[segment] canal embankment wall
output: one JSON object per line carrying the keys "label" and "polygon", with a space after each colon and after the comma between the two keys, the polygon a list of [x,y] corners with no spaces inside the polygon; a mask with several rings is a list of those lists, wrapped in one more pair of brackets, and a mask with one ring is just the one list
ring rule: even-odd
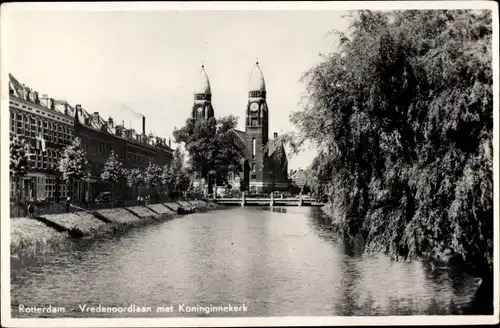
{"label": "canal embankment wall", "polygon": [[220,209],[224,207],[212,202],[198,200],[172,202],[122,208],[105,209],[92,211],[80,210],[76,209],[70,213],[45,215],[32,218],[11,218],[10,223],[10,241],[11,257],[20,258],[30,257],[64,248],[68,246],[77,239],[94,237],[124,231],[133,227],[162,222],[179,216],[179,215]]}

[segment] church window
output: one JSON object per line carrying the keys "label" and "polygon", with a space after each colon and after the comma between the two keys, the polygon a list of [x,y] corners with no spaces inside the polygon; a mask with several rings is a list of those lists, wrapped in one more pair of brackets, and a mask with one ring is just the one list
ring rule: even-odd
{"label": "church window", "polygon": [[256,152],[256,141],[254,137],[252,140],[252,158],[255,158]]}
{"label": "church window", "polygon": [[202,108],[201,106],[197,108],[196,113],[197,118],[201,119],[202,118],[204,117],[203,112],[204,112],[203,110],[203,106]]}
{"label": "church window", "polygon": [[250,114],[250,125],[253,126],[258,126],[259,124],[259,112],[257,111],[252,111]]}

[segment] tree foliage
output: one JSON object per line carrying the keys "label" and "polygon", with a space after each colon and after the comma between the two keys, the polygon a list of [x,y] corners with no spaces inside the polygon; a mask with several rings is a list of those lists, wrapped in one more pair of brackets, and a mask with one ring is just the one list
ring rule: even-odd
{"label": "tree foliage", "polygon": [[338,33],[341,41],[338,51],[325,56],[321,62],[304,75],[308,90],[305,110],[291,114],[291,121],[298,126],[301,135],[284,136],[289,143],[301,144],[305,140],[313,140],[319,147],[320,151],[312,166],[314,191],[327,193],[335,214],[334,222],[348,237],[361,232],[366,238],[367,250],[381,251],[395,258],[411,259],[448,248],[461,255],[470,263],[492,264],[493,190],[492,157],[493,98],[492,81],[492,20],[490,11],[441,10],[423,11],[410,10],[390,12],[361,11],[352,15],[349,33]]}
{"label": "tree foliage", "polygon": [[75,182],[87,177],[87,173],[88,163],[87,157],[85,151],[82,149],[80,140],[77,136],[72,142],[72,143],[64,148],[63,154],[58,164],[58,168],[62,175],[64,181],[69,182]]}
{"label": "tree foliage", "polygon": [[233,116],[228,116],[217,119],[213,117],[206,120],[198,120],[189,118],[184,127],[174,130],[174,135],[176,142],[185,144],[185,147],[190,157],[190,165],[192,170],[200,173],[202,177],[208,177],[209,174],[217,175],[218,179],[225,180],[230,172],[241,172],[241,162],[244,156],[244,149],[234,142],[234,133],[232,129],[236,128],[237,124],[237,118]]}
{"label": "tree foliage", "polygon": [[187,167],[185,161],[183,152],[178,148],[174,152],[173,159],[169,166],[164,167],[162,176],[163,184],[169,187],[170,190],[175,191],[184,191],[188,190],[190,183],[189,175]]}
{"label": "tree foliage", "polygon": [[163,171],[161,167],[154,163],[150,161],[148,166],[144,172],[144,179],[146,184],[150,184],[152,186],[157,186],[161,185],[162,175]]}
{"label": "tree foliage", "polygon": [[145,185],[146,183],[146,179],[144,170],[140,168],[133,168],[129,169],[124,169],[124,175],[126,180],[127,186],[132,187],[141,187]]}
{"label": "tree foliage", "polygon": [[21,177],[25,175],[28,171],[29,165],[29,145],[24,138],[20,138],[17,136],[12,136],[10,140],[10,165],[9,163],[10,174],[15,177]]}
{"label": "tree foliage", "polygon": [[123,164],[118,158],[114,150],[112,150],[108,159],[105,163],[103,171],[101,174],[101,179],[106,182],[114,183],[118,183],[120,181],[124,178],[123,173]]}

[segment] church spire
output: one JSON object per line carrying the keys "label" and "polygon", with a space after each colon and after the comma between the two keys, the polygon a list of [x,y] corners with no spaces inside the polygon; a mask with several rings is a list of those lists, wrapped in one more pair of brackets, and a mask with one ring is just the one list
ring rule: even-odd
{"label": "church spire", "polygon": [[195,86],[194,95],[194,104],[192,112],[192,118],[203,118],[207,119],[214,116],[213,108],[211,104],[211,100],[212,98],[210,82],[207,74],[205,70],[205,66],[203,60],[202,62],[201,69],[197,78]]}
{"label": "church spire", "polygon": [[266,87],[264,78],[260,67],[259,64],[258,58],[257,57],[256,63],[251,73],[249,87],[249,97],[252,98],[265,98],[266,92]]}
{"label": "church spire", "polygon": [[196,99],[196,95],[199,94],[211,95],[210,81],[206,72],[204,62],[202,62],[201,68],[197,82],[194,92]]}

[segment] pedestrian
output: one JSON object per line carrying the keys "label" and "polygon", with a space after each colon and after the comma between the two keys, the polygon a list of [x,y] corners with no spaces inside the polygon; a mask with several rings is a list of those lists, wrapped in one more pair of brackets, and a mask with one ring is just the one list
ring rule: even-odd
{"label": "pedestrian", "polygon": [[66,213],[69,213],[70,211],[70,197],[67,197],[66,202]]}
{"label": "pedestrian", "polygon": [[29,202],[28,200],[27,210],[28,218],[33,218],[34,214],[34,205],[32,200],[30,200]]}

